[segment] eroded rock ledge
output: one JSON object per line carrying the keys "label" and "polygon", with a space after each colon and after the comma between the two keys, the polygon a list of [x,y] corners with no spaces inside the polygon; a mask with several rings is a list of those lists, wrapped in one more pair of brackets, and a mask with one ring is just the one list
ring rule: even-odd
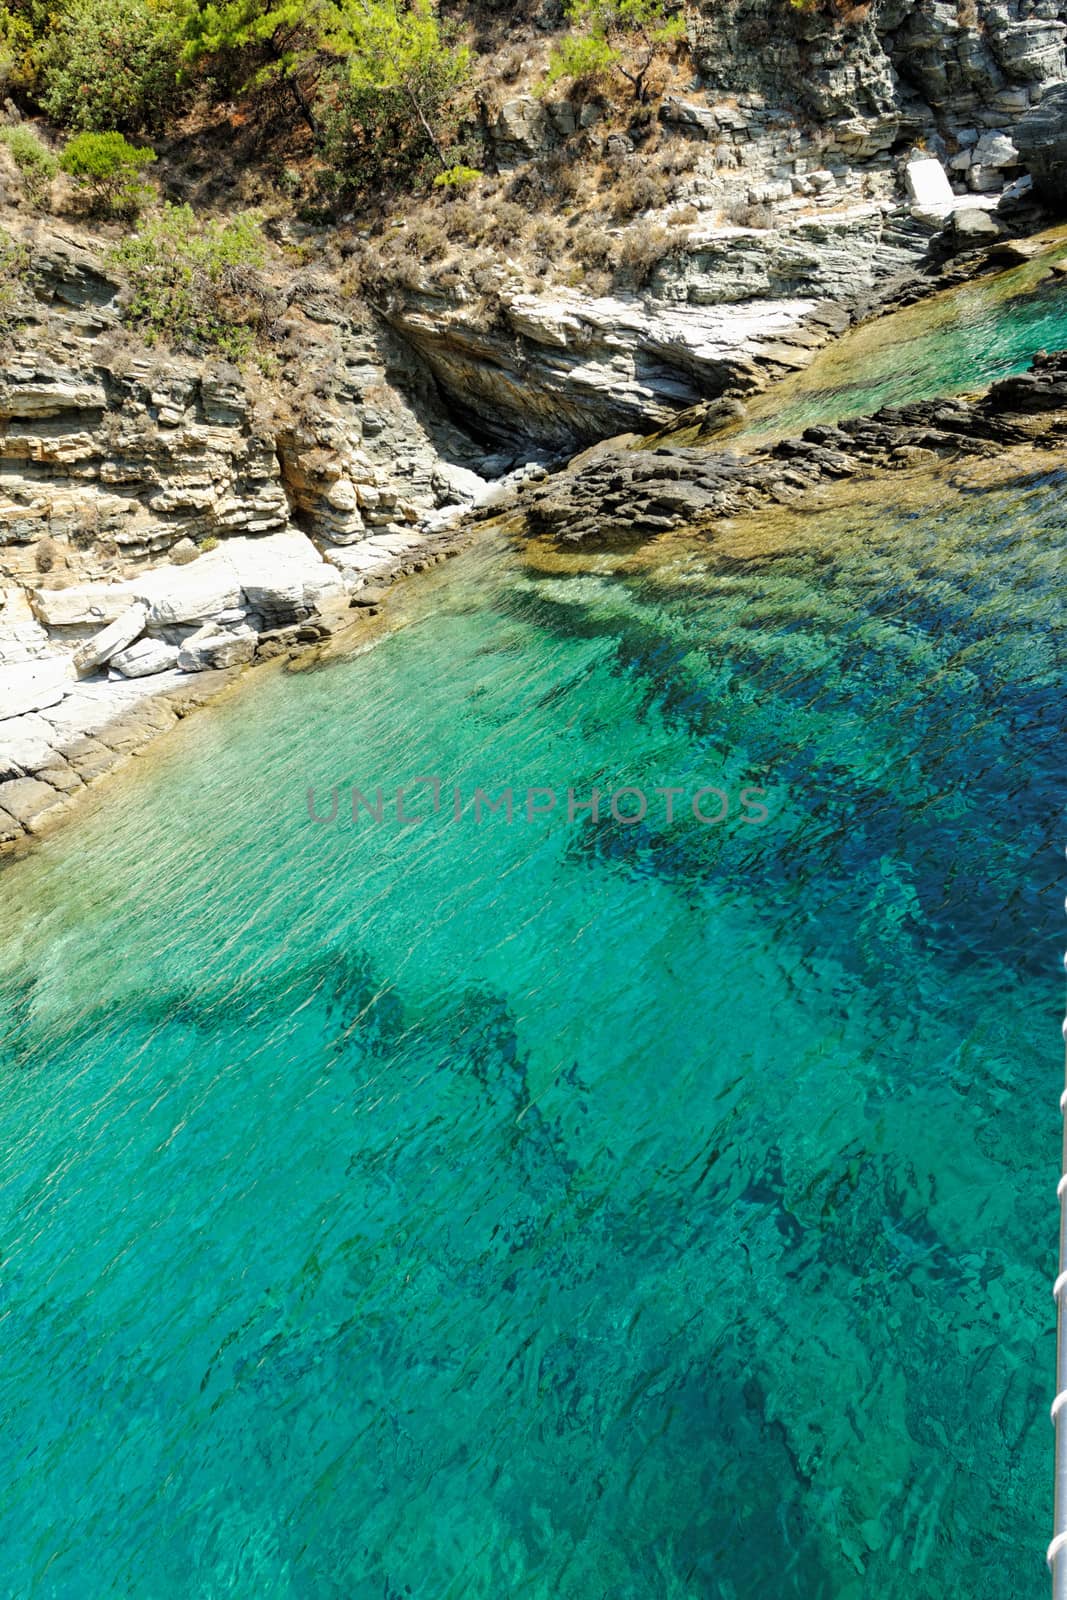
{"label": "eroded rock ledge", "polygon": [[820,484],[865,475],[876,469],[901,469],[952,456],[992,454],[1006,446],[1038,442],[1049,445],[1067,438],[1067,350],[1037,357],[1028,372],[996,382],[982,397],[927,400],[828,426],[819,425],[750,453],[662,445],[649,449],[608,444],[583,453],[565,470],[539,483],[526,484],[494,511],[520,511],[525,532],[572,546],[642,541],[686,525],[707,528],[716,520],[776,504],[794,505]]}

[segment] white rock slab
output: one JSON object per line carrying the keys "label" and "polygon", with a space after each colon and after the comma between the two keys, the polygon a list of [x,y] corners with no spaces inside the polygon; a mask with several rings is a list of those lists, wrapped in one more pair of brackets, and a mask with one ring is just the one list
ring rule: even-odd
{"label": "white rock slab", "polygon": [[75,672],[72,660],[66,656],[56,656],[45,659],[0,667],[0,719],[16,717],[26,713],[37,712],[58,704],[71,692],[75,682]]}
{"label": "white rock slab", "polygon": [[326,553],[330,561],[348,578],[376,575],[393,569],[396,563],[396,557],[371,540],[365,540],[356,545],[343,547],[328,546]]}
{"label": "white rock slab", "polygon": [[131,606],[115,621],[76,650],[73,657],[75,669],[80,675],[87,675],[106,663],[115,655],[124,650],[141,636],[146,625],[148,613],[145,604],[138,602]]}
{"label": "white rock slab", "polygon": [[111,657],[110,666],[124,677],[130,679],[151,676],[170,670],[178,664],[179,649],[160,640],[143,638]]}
{"label": "white rock slab", "polygon": [[245,665],[253,661],[256,645],[256,635],[250,628],[239,632],[214,629],[208,624],[184,642],[178,653],[177,664],[181,671],[187,673]]}
{"label": "white rock slab", "polygon": [[39,714],[29,713],[21,716],[0,721],[0,772],[8,773],[16,769],[21,774],[32,773],[48,766],[53,759],[54,730]]}
{"label": "white rock slab", "polygon": [[248,604],[255,609],[295,603],[313,607],[332,594],[339,594],[344,586],[338,571],[327,562],[308,538],[298,530],[292,529],[255,538],[240,537],[228,540],[219,554],[225,554]]}
{"label": "white rock slab", "polygon": [[146,606],[149,625],[160,627],[183,623],[195,623],[237,606],[241,600],[241,586],[231,565],[222,556],[220,551],[213,551],[187,566],[154,569],[132,581],[137,597]]}
{"label": "white rock slab", "polygon": [[94,583],[59,589],[41,588],[33,592],[31,599],[34,612],[41,621],[50,627],[73,626],[102,626],[117,620],[136,598],[134,585],[127,582],[114,583]]}
{"label": "white rock slab", "polygon": [[957,202],[947,174],[940,161],[931,157],[923,157],[909,162],[905,170],[905,182],[908,195],[914,206],[924,211],[950,210]]}

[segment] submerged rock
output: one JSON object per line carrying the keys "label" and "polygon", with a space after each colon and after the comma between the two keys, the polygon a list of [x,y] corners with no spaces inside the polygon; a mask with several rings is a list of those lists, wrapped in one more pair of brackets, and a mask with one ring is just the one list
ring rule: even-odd
{"label": "submerged rock", "polygon": [[877,468],[900,469],[919,466],[942,456],[997,453],[1004,445],[1034,441],[1049,443],[1067,437],[1067,352],[1037,357],[1029,371],[996,383],[980,399],[935,399],[882,410],[872,416],[809,427],[802,434],[747,453],[661,445],[642,449],[598,448],[586,452],[566,469],[516,495],[516,508],[524,512],[527,532],[569,545],[640,541],[686,525],[701,525],[776,503],[789,504],[817,485]]}

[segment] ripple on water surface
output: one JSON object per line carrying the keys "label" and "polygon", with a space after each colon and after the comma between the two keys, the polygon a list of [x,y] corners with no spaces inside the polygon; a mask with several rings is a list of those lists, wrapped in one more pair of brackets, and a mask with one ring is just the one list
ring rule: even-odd
{"label": "ripple on water surface", "polygon": [[[729,551],[676,545],[639,569],[562,561],[550,572],[498,549],[469,555],[408,600],[410,625],[350,662],[269,681],[185,725],[93,816],[5,874],[0,963],[4,1579],[14,1596],[484,1597],[981,1600],[1042,1596],[1049,1515],[1052,1215],[1058,1121],[1047,1045],[1054,1018],[1057,733],[1064,657],[1053,604],[1066,501],[1055,474],[894,512],[869,505],[777,522],[777,540]],[[472,787],[761,784],[771,816],[765,825],[560,818],[314,826],[304,809],[307,784],[394,785],[422,772]]]}

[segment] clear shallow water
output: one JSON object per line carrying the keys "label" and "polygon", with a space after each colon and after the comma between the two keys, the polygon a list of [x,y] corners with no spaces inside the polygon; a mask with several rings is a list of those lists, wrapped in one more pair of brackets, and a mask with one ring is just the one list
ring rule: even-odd
{"label": "clear shallow water", "polygon": [[[644,569],[539,571],[498,550],[469,556],[409,598],[412,625],[357,660],[268,681],[183,727],[97,814],[0,877],[1,1590],[17,1597],[512,1597],[621,1600],[945,1600],[1043,1597],[1050,1516],[1056,1076],[1062,641],[1054,607],[1067,504],[1062,473],[899,513],[866,506],[779,521],[773,555],[666,546]],[[771,814],[764,827],[483,821],[315,827],[305,813],[306,785],[396,783],[425,770],[472,785],[763,782]]]}
{"label": "clear shallow water", "polygon": [[782,435],[808,426],[869,414],[881,407],[985,388],[997,379],[1026,369],[1037,352],[1067,347],[1067,277],[1048,275],[1049,262],[1065,257],[1067,238],[1061,230],[1048,236],[1049,250],[1044,256],[1011,271],[984,278],[861,325],[823,349],[808,368],[792,376],[749,403],[750,420],[730,440]]}

